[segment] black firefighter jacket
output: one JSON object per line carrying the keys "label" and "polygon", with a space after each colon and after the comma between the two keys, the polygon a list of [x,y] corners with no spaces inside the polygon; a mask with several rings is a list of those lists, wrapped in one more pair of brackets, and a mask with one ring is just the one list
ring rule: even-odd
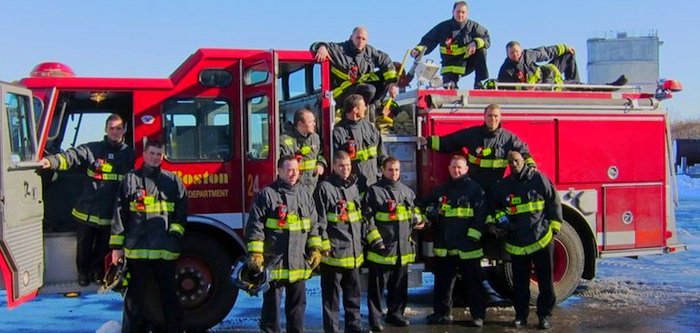
{"label": "black firefighter jacket", "polygon": [[498,82],[526,83],[541,83],[543,78],[541,67],[538,63],[548,61],[564,54],[568,51],[568,47],[562,43],[557,45],[545,46],[534,49],[523,49],[521,58],[517,62],[506,57],[499,71]]}
{"label": "black firefighter jacket", "polygon": [[362,207],[364,216],[371,220],[370,222],[375,224],[383,241],[385,249],[369,248],[367,256],[367,260],[374,263],[385,265],[405,265],[415,261],[415,251],[414,242],[411,235],[415,221],[414,215],[420,216],[420,211],[415,204],[415,194],[411,189],[399,181],[393,181],[383,178],[369,188],[363,199]]}
{"label": "black firefighter jacket", "polygon": [[334,128],[332,134],[332,143],[334,151],[341,150],[345,151],[349,154],[353,164],[352,169],[354,174],[359,175],[360,188],[366,188],[376,183],[381,174],[379,168],[386,154],[381,135],[375,126],[367,120],[363,119],[357,121],[342,119]]}
{"label": "black firefighter jacket", "polygon": [[317,133],[311,133],[307,135],[302,135],[295,127],[281,135],[280,140],[280,150],[281,156],[288,155],[296,156],[299,162],[300,168],[300,176],[299,181],[300,185],[306,189],[310,193],[312,194],[317,184],[318,176],[315,172],[315,168],[319,164],[326,168],[327,164],[323,154],[323,146]]}
{"label": "black firefighter jacket", "polygon": [[552,240],[554,231],[559,232],[563,219],[560,198],[553,184],[545,175],[526,165],[519,174],[511,174],[496,184],[492,190],[491,195],[492,206],[495,210],[485,223],[495,223],[496,219],[492,216],[500,212],[505,213],[510,223],[505,243],[505,250],[512,255],[528,255],[538,251],[547,246]]}
{"label": "black firefighter jacket", "polygon": [[182,239],[187,221],[187,198],[185,184],[173,173],[159,168],[152,168],[145,165],[141,169],[133,170],[125,174],[117,199],[117,208],[112,225],[110,241],[110,247],[114,249],[123,249],[126,259],[159,260],[178,260],[181,251]]}
{"label": "black firefighter jacket", "polygon": [[245,227],[248,252],[263,253],[265,267],[269,269],[271,280],[285,280],[292,282],[309,279],[312,271],[306,259],[307,250],[321,249],[321,240],[318,235],[317,214],[315,205],[311,194],[304,190],[297,182],[294,186],[278,178],[276,181],[261,190],[256,197],[249,212],[249,218]]}
{"label": "black firefighter jacket", "polygon": [[468,175],[487,192],[498,180],[502,179],[508,165],[506,158],[509,151],[517,151],[522,154],[528,165],[536,165],[526,144],[513,133],[499,126],[495,131],[491,132],[483,125],[460,130],[445,136],[430,136],[428,144],[431,149],[441,152],[457,152],[461,149],[468,151],[467,159],[469,168]]}
{"label": "black firefighter jacket", "polygon": [[474,41],[478,49],[487,49],[490,45],[490,37],[487,29],[480,25],[475,21],[469,20],[461,24],[452,18],[438,24],[423,36],[419,44],[416,49],[420,51],[425,50],[425,54],[429,54],[436,46],[440,45],[440,53],[442,61],[442,74],[446,73],[465,74],[465,69],[463,64],[463,60],[468,57],[467,46]]}
{"label": "black firefighter jacket", "polygon": [[444,184],[436,188],[424,202],[426,206],[425,212],[431,222],[431,227],[434,232],[434,254],[438,257],[457,256],[461,259],[475,259],[483,257],[483,251],[480,241],[487,213],[485,194],[481,187],[466,175],[462,177],[449,180]]}
{"label": "black firefighter jacket", "polygon": [[46,157],[50,162],[52,170],[66,170],[80,167],[86,170],[87,177],[83,183],[83,188],[71,213],[76,220],[94,226],[108,227],[112,220],[116,195],[124,174],[134,168],[135,152],[123,142],[112,143],[105,137],[103,141],[92,142],[80,145],[67,151]]}
{"label": "black firefighter jacket", "polygon": [[[366,45],[362,51],[357,50],[351,40],[338,43],[330,42],[316,42],[311,45],[310,50],[316,52],[320,46],[325,46],[328,50],[331,60],[331,84],[333,91],[333,97],[337,98],[350,86],[357,83],[383,82],[385,85],[397,81],[397,73],[393,63],[387,54],[375,48],[370,45]],[[375,73],[375,68],[380,69]]]}
{"label": "black firefighter jacket", "polygon": [[314,196],[319,220],[319,231],[322,241],[322,251],[328,251],[329,255],[322,258],[322,263],[343,268],[359,268],[364,261],[363,246],[363,234],[366,234],[367,245],[374,246],[383,242],[375,225],[370,221],[366,223],[362,216],[360,192],[357,185],[356,177],[352,175],[345,181],[334,172],[328,179],[320,183]]}

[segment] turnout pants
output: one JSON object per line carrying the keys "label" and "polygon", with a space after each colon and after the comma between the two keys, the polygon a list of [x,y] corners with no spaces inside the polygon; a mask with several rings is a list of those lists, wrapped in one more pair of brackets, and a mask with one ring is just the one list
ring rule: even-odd
{"label": "turnout pants", "polygon": [[342,268],[321,263],[321,279],[323,314],[323,322],[324,332],[339,332],[339,292],[342,291],[345,320],[345,332],[361,331],[362,328],[360,310],[361,295],[360,276],[360,268]]}
{"label": "turnout pants", "polygon": [[556,300],[555,298],[553,282],[553,244],[550,242],[546,247],[536,252],[529,255],[521,256],[511,255],[513,274],[514,307],[516,312],[516,318],[526,320],[529,313],[530,289],[530,280],[531,264],[534,264],[535,273],[537,278],[539,289],[539,295],[537,301],[537,316],[550,316]]}
{"label": "turnout pants", "polygon": [[77,227],[77,243],[76,264],[79,274],[92,274],[101,278],[104,276],[104,259],[109,251],[109,246],[110,230],[109,226],[102,227],[89,225],[84,222],[78,222]]}
{"label": "turnout pants", "polygon": [[486,58],[486,49],[478,49],[472,56],[454,64],[442,64],[447,65],[462,66],[466,69],[464,74],[452,73],[443,73],[442,75],[443,83],[453,82],[456,89],[459,80],[462,76],[466,76],[475,71],[475,86],[482,81],[488,79],[489,75]]}
{"label": "turnout pants", "polygon": [[484,319],[486,311],[486,302],[482,283],[483,279],[480,263],[480,259],[475,259],[463,260],[456,256],[449,256],[445,257],[436,257],[435,278],[433,298],[433,308],[435,313],[441,316],[446,316],[451,315],[453,302],[452,295],[456,279],[457,273],[459,273],[466,288],[470,305],[470,313],[474,319]]}
{"label": "turnout pants", "polygon": [[123,333],[149,332],[149,324],[144,317],[144,304],[157,302],[146,298],[154,294],[147,291],[150,281],[154,281],[159,291],[161,305],[166,326],[166,333],[184,332],[183,313],[180,302],[177,296],[177,283],[175,278],[176,260],[145,260],[127,259],[127,265],[131,277],[124,301],[124,310],[122,328]]}
{"label": "turnout pants", "polygon": [[380,320],[382,313],[381,300],[385,287],[387,291],[387,318],[402,318],[407,304],[408,292],[408,265],[397,265],[391,266],[378,264],[371,262],[369,263],[368,288],[367,294],[370,326],[380,324]]}
{"label": "turnout pants", "polygon": [[[566,53],[551,60],[550,63],[557,67],[564,78],[566,83],[580,83],[580,79],[576,62],[575,55],[570,53]],[[545,80],[543,77],[543,83]]]}
{"label": "turnout pants", "polygon": [[273,281],[269,289],[263,296],[263,303],[260,324],[261,332],[270,333],[277,333],[281,331],[281,325],[280,308],[283,289],[286,291],[285,303],[286,325],[286,333],[299,333],[304,332],[304,317],[306,305],[306,281],[303,280],[290,283],[286,280],[282,281]]}

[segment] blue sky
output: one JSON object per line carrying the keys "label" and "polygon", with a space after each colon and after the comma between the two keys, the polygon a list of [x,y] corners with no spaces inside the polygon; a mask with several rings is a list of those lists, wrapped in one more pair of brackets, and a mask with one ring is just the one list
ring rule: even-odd
{"label": "blue sky", "polygon": [[[368,27],[370,43],[400,61],[407,49],[412,48],[429,29],[441,20],[450,18],[453,1],[432,0],[281,1],[262,0],[252,1],[219,0],[207,1],[130,0],[102,2],[77,0],[73,1],[29,0],[25,1],[4,1],[0,18],[0,28],[4,35],[0,63],[0,80],[10,81],[26,76],[35,64],[45,61],[59,61],[69,65],[81,76],[144,77],[167,77],[196,49],[204,47],[268,49],[306,49],[312,41],[341,41],[346,39],[355,25]],[[524,47],[565,43],[575,47],[583,81],[586,79],[586,40],[605,31],[657,30],[663,45],[660,49],[660,77],[678,79],[684,84],[684,91],[665,103],[674,119],[700,119],[700,67],[697,60],[700,55],[698,18],[700,11],[700,2],[682,0],[545,1],[479,0],[470,2],[470,17],[489,29],[492,43],[489,53],[489,69],[493,78],[505,56],[504,45],[511,40],[519,40]],[[434,51],[430,58],[439,59]]]}

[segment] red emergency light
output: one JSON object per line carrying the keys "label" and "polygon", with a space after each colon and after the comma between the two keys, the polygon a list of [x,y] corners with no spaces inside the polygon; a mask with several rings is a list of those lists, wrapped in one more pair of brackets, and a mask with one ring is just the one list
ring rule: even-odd
{"label": "red emergency light", "polygon": [[73,70],[67,65],[62,63],[54,62],[45,62],[37,65],[30,73],[30,77],[72,77],[76,76]]}
{"label": "red emergency light", "polygon": [[662,89],[674,92],[682,91],[683,89],[682,85],[680,81],[674,80],[663,80],[662,83]]}

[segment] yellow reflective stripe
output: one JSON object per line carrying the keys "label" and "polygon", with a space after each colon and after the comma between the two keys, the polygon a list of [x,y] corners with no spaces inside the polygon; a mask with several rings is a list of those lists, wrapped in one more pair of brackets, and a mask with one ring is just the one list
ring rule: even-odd
{"label": "yellow reflective stripe", "polygon": [[249,243],[248,241],[247,248],[248,252],[251,252],[262,253],[264,248],[264,242],[262,241],[250,241]]}
{"label": "yellow reflective stripe", "polygon": [[377,146],[370,146],[370,147],[360,150],[356,151],[355,156],[352,160],[355,161],[366,161],[378,155],[378,150]]}
{"label": "yellow reflective stripe", "polygon": [[110,225],[112,221],[112,219],[104,219],[97,217],[99,216],[85,214],[79,211],[74,208],[71,212],[71,215],[78,219],[82,221],[89,222],[99,225]]}
{"label": "yellow reflective stripe", "polygon": [[513,255],[526,255],[531,254],[540,250],[548,245],[551,241],[553,236],[551,227],[546,234],[542,238],[536,242],[532,244],[522,247],[510,244],[506,242],[505,245],[505,250],[509,253]]}
{"label": "yellow reflective stripe", "polygon": [[288,146],[293,146],[294,144],[294,139],[290,138],[288,138],[288,137],[284,139],[284,144]]}
{"label": "yellow reflective stripe", "polygon": [[418,45],[415,47],[415,51],[416,50],[420,52],[427,49],[426,46],[422,45]]}
{"label": "yellow reflective stripe", "polygon": [[563,84],[564,82],[563,77],[561,73],[557,67],[553,64],[547,64],[544,66],[547,66],[554,74],[553,80],[555,84]]}
{"label": "yellow reflective stripe", "polygon": [[156,260],[160,259],[165,260],[174,260],[179,259],[180,253],[173,252],[161,249],[132,249],[124,248],[125,256],[129,259],[143,259]]}
{"label": "yellow reflective stripe", "polygon": [[536,163],[532,157],[528,157],[525,161],[526,165],[535,166],[536,166]]}
{"label": "yellow reflective stripe", "polygon": [[550,224],[551,229],[558,231],[561,229],[561,222],[556,220],[552,220],[551,219]]}
{"label": "yellow reflective stripe", "polygon": [[476,44],[477,49],[480,49],[484,47],[485,45],[485,41],[481,38],[478,37],[473,39]]}
{"label": "yellow reflective stripe", "polygon": [[527,83],[536,83],[540,82],[541,76],[542,75],[540,67],[537,67],[535,70],[534,74],[528,78]]}
{"label": "yellow reflective stripe", "polygon": [[56,155],[59,161],[59,165],[58,170],[67,170],[68,168],[68,162],[66,158],[61,154],[57,154],[59,155]]}
{"label": "yellow reflective stripe", "polygon": [[556,45],[558,56],[560,56],[566,53],[567,49],[565,44],[558,44]]}
{"label": "yellow reflective stripe", "polygon": [[130,211],[135,212],[144,212],[148,213],[161,212],[174,212],[175,206],[173,202],[162,201],[158,201],[151,204],[147,204],[143,203],[143,204],[135,202],[130,202]]}
{"label": "yellow reflective stripe", "polygon": [[358,257],[353,257],[337,258],[325,256],[320,260],[325,264],[337,267],[346,268],[353,268],[361,266],[364,262],[364,256],[361,252]]}
{"label": "yellow reflective stripe", "polygon": [[482,157],[478,158],[472,154],[468,154],[468,159],[469,163],[478,165],[483,168],[490,168],[497,169],[506,168],[508,164],[506,159],[490,159]]}
{"label": "yellow reflective stripe", "polygon": [[109,245],[119,246],[123,245],[124,241],[124,236],[122,235],[112,235],[110,236]]}
{"label": "yellow reflective stripe", "polygon": [[491,224],[495,223],[494,217],[491,215],[487,215],[485,223],[487,224]]}
{"label": "yellow reflective stripe", "polygon": [[177,223],[172,223],[169,228],[169,232],[176,232],[180,234],[181,235],[183,235],[185,230],[183,226],[181,224]]}
{"label": "yellow reflective stripe", "polygon": [[333,94],[334,98],[336,98],[340,96],[346,88],[350,87],[353,83],[349,81],[343,81],[338,87],[333,89]]}
{"label": "yellow reflective stripe", "polygon": [[92,170],[88,169],[87,172],[87,176],[91,178],[99,180],[116,181],[120,181],[123,179],[123,175],[111,173],[97,173]]}
{"label": "yellow reflective stripe", "polygon": [[321,243],[321,250],[323,251],[327,251],[331,249],[330,240],[328,239],[323,239]]}
{"label": "yellow reflective stripe", "polygon": [[308,238],[306,244],[307,248],[321,248],[322,244],[322,241],[320,236],[312,236]]}
{"label": "yellow reflective stripe", "polygon": [[472,217],[474,216],[474,212],[473,208],[461,207],[457,207],[453,208],[449,205],[443,205],[443,210],[445,218],[446,217],[456,217],[461,218],[468,217]]}
{"label": "yellow reflective stripe", "polygon": [[376,240],[381,238],[381,236],[377,229],[374,229],[368,233],[366,237],[369,244],[373,243]]}
{"label": "yellow reflective stripe", "polygon": [[311,170],[315,168],[317,163],[317,159],[311,159],[309,160],[302,160],[300,167],[300,171],[304,171]]}
{"label": "yellow reflective stripe", "polygon": [[440,47],[440,52],[441,54],[452,55],[461,55],[466,53],[466,46],[461,46],[454,44],[456,45],[450,45],[449,49],[449,53],[448,54],[448,49],[445,45]]}
{"label": "yellow reflective stripe", "polygon": [[466,72],[466,70],[464,66],[443,66],[441,70],[441,74],[451,73],[464,75]]}
{"label": "yellow reflective stripe", "polygon": [[438,136],[432,136],[431,135],[429,145],[430,143],[430,149],[437,151],[439,151],[440,147],[440,137]]}
{"label": "yellow reflective stripe", "polygon": [[349,78],[348,74],[335,67],[331,66],[331,73],[335,75],[341,79],[348,82]]}
{"label": "yellow reflective stripe", "polygon": [[383,76],[384,80],[386,80],[395,79],[397,76],[397,71],[395,70],[389,70],[385,72],[384,71]]}
{"label": "yellow reflective stripe", "polygon": [[308,218],[300,218],[294,214],[289,214],[286,219],[282,220],[284,222],[279,224],[280,220],[279,219],[267,218],[266,222],[265,227],[271,229],[281,229],[293,231],[307,230],[311,230],[311,220]]}
{"label": "yellow reflective stripe", "polygon": [[467,236],[472,238],[476,240],[478,240],[481,238],[482,234],[481,232],[475,229],[471,228],[469,228],[467,234]]}
{"label": "yellow reflective stripe", "polygon": [[309,269],[300,269],[296,270],[282,269],[277,269],[270,272],[270,278],[273,280],[289,280],[290,282],[294,282],[299,280],[308,279],[312,271]]}
{"label": "yellow reflective stripe", "polygon": [[[400,257],[396,256],[382,256],[372,251],[368,251],[367,260],[375,263],[387,265],[395,265]],[[415,261],[416,254],[407,254],[401,256],[401,266]]]}
{"label": "yellow reflective stripe", "polygon": [[458,256],[464,260],[471,259],[480,258],[484,256],[483,249],[481,248],[471,251],[462,251],[458,249],[453,249],[449,250],[440,248],[434,248],[433,252],[434,252],[435,256],[440,257],[445,257],[449,255],[452,256]]}
{"label": "yellow reflective stripe", "polygon": [[336,213],[328,213],[327,216],[327,221],[336,223],[339,222],[354,222],[361,221],[362,217],[362,215],[360,211],[352,211],[345,214],[347,215],[347,219],[342,220],[340,219],[340,215]]}
{"label": "yellow reflective stripe", "polygon": [[510,215],[514,215],[532,212],[541,211],[545,208],[545,201],[539,200],[540,201],[535,201],[517,205],[507,207],[507,213]]}
{"label": "yellow reflective stripe", "polygon": [[392,213],[384,212],[377,212],[375,216],[375,221],[386,222],[391,222],[398,221],[396,222],[408,221],[412,218],[412,214],[410,210],[409,210],[403,205],[401,204],[397,206],[395,213],[394,211],[395,218],[391,218]]}

